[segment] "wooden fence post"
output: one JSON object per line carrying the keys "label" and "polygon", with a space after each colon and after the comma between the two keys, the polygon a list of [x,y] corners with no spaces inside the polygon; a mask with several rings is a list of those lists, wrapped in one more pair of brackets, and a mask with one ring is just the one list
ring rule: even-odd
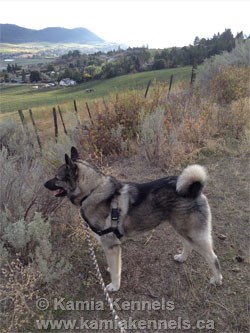
{"label": "wooden fence post", "polygon": [[42,154],[42,147],[40,139],[36,125],[33,115],[32,111],[30,108],[29,111],[30,116],[35,132],[36,136],[40,151]]}
{"label": "wooden fence post", "polygon": [[91,113],[89,107],[88,103],[86,101],[86,106],[90,120],[92,124],[93,126],[94,124]]}
{"label": "wooden fence post", "polygon": [[195,81],[196,77],[196,72],[197,66],[193,65],[191,75],[190,85],[192,88]]}
{"label": "wooden fence post", "polygon": [[53,118],[54,122],[55,134],[55,141],[57,144],[58,140],[58,128],[57,117],[56,110],[53,106]]}
{"label": "wooden fence post", "polygon": [[174,75],[172,73],[170,79],[168,94],[167,97],[169,97],[171,91],[173,80]]}
{"label": "wooden fence post", "polygon": [[109,111],[108,107],[104,98],[104,96],[102,99],[105,110],[107,113]]}
{"label": "wooden fence post", "polygon": [[149,88],[152,82],[152,80],[149,80],[148,82],[144,96],[146,99],[148,92]]}
{"label": "wooden fence post", "polygon": [[117,92],[116,94],[115,101],[114,110],[117,115],[118,112],[118,104],[119,96]]}
{"label": "wooden fence post", "polygon": [[18,113],[22,123],[23,128],[27,136],[29,142],[32,147],[33,147],[33,143],[32,142],[31,137],[28,126],[26,121],[22,110],[18,110]]}
{"label": "wooden fence post", "polygon": [[192,100],[193,96],[193,91],[194,85],[193,87],[196,77],[196,70],[197,66],[195,65],[193,65],[191,73],[190,86],[189,91],[189,95],[185,103],[184,110],[184,114],[185,114],[188,107]]}
{"label": "wooden fence post", "polygon": [[73,100],[75,113],[76,115],[78,125],[80,125],[81,124],[78,112],[77,107],[76,100]]}
{"label": "wooden fence post", "polygon": [[62,114],[61,110],[58,104],[58,110],[63,127],[64,131],[64,132],[67,136],[67,132],[66,128]]}

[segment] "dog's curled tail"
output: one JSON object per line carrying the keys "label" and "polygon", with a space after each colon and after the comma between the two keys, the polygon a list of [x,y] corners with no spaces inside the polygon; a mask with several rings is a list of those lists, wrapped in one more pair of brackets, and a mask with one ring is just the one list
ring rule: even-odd
{"label": "dog's curled tail", "polygon": [[195,198],[199,196],[202,190],[206,183],[208,176],[205,168],[199,165],[195,164],[196,165],[191,165],[185,168],[178,178],[177,180],[176,189],[179,194],[186,197]]}

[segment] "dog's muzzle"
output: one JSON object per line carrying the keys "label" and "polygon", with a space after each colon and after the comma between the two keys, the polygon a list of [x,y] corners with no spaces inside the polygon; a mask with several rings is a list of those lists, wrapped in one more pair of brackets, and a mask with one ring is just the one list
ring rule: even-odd
{"label": "dog's muzzle", "polygon": [[57,182],[56,178],[54,178],[48,181],[44,184],[45,188],[49,189],[49,190],[54,192],[54,196],[57,197],[63,197],[67,195],[67,191],[63,188],[56,185],[56,180]]}

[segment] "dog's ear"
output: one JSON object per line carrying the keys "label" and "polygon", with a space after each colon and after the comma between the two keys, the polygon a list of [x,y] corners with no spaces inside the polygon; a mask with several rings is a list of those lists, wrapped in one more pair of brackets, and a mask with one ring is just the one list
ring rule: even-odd
{"label": "dog's ear", "polygon": [[73,145],[71,148],[71,159],[74,161],[78,159],[79,155],[77,150]]}
{"label": "dog's ear", "polygon": [[65,154],[65,160],[66,166],[68,170],[72,175],[73,176],[75,176],[77,173],[77,166],[67,154]]}
{"label": "dog's ear", "polygon": [[65,161],[66,165],[70,165],[71,163],[71,159],[70,158],[66,153],[65,155]]}

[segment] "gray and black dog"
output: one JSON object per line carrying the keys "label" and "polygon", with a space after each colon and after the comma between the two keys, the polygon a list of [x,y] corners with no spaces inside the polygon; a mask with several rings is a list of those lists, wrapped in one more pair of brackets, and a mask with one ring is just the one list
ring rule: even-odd
{"label": "gray and black dog", "polygon": [[162,223],[168,221],[181,237],[183,244],[182,253],[174,256],[175,261],[184,262],[193,249],[203,256],[211,268],[213,275],[209,282],[218,285],[222,284],[222,278],[219,261],[213,250],[213,245],[211,233],[211,212],[207,199],[202,190],[207,180],[207,174],[205,168],[199,165],[191,165],[184,169],[179,176],[172,176],[141,184],[121,182],[111,176],[107,176],[88,163],[80,159],[76,148],[71,147],[71,157],[65,154],[65,163],[59,168],[55,177],[45,183],[45,187],[54,192],[56,197],[67,196],[70,201],[79,208],[83,219],[88,223],[103,247],[107,260],[111,277],[111,282],[107,287],[109,291],[116,291],[120,288],[121,274],[121,245],[123,241],[136,235],[153,229]]}

